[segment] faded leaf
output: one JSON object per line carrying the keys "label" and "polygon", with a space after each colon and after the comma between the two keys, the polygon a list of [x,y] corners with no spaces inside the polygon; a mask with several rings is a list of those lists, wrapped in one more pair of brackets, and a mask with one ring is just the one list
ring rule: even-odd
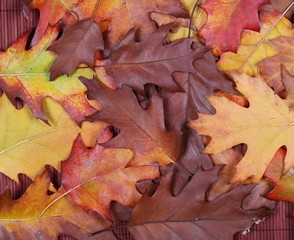
{"label": "faded leaf", "polygon": [[170,183],[171,171],[167,176],[163,177],[158,189],[152,197],[144,195],[133,211],[131,219],[127,227],[135,240],[167,240],[190,239],[212,240],[219,239],[232,239],[235,233],[242,231],[251,225],[253,220],[261,219],[269,214],[267,210],[263,208],[253,211],[246,211],[241,208],[242,201],[246,195],[251,192],[252,186],[238,186],[228,193],[213,201],[207,201],[206,196],[206,192],[210,185],[217,180],[219,167],[215,167],[207,171],[199,170],[180,194],[175,198],[170,192]]}
{"label": "faded leaf", "polygon": [[106,220],[101,216],[92,214],[88,215],[80,208],[71,201],[67,195],[63,197],[49,208],[47,210],[41,217],[40,214],[47,205],[61,196],[65,192],[61,189],[52,195],[48,195],[47,193],[50,183],[50,175],[48,169],[40,175],[36,177],[34,181],[20,199],[12,200],[11,195],[9,190],[6,190],[0,197],[0,227],[2,239],[9,240],[21,239],[24,240],[37,240],[42,239],[47,240],[58,239],[58,235],[65,234],[76,237],[80,240],[96,239],[101,240],[114,240],[116,239],[111,232],[106,232],[91,238],[87,234],[100,228],[110,227],[111,223]]}
{"label": "faded leaf", "polygon": [[294,76],[294,63],[293,65],[294,57],[294,34],[293,37],[281,37],[271,40],[271,43],[278,49],[279,53],[273,57],[267,58],[258,64],[261,70],[261,73],[263,77],[274,90],[278,93],[285,89],[282,80],[284,76],[283,71],[285,70],[293,76]]}
{"label": "faded leaf", "polygon": [[139,104],[135,95],[131,89],[127,87],[114,91],[104,86],[98,80],[89,80],[81,79],[88,89],[88,94],[102,104],[103,108],[100,112],[89,117],[90,120],[101,121],[105,122],[120,129],[120,133],[114,138],[104,144],[105,147],[118,148],[127,148],[132,149],[135,153],[135,158],[128,164],[133,165],[140,165],[158,162],[160,164],[166,164],[176,161],[180,154],[181,148],[182,134],[179,129],[175,128],[167,131],[164,122],[163,101],[153,88],[150,106],[145,111]]}
{"label": "faded leaf", "polygon": [[[76,123],[70,117],[67,113],[60,105],[49,98],[44,101],[44,109],[49,125],[40,120],[36,119],[28,107],[24,106],[21,110],[17,110],[12,106],[5,94],[0,99],[0,148],[0,172],[2,172],[14,180],[18,182],[18,174],[23,173],[33,179],[43,168],[47,163],[57,169],[60,169],[60,162],[68,157],[70,153],[72,144],[80,132],[88,145],[94,140],[88,139],[91,137],[97,139],[99,132],[107,126],[101,123],[91,124],[91,128],[80,129]],[[90,124],[85,122],[82,126]]]}
{"label": "faded leaf", "polygon": [[[140,29],[140,37],[152,32],[156,29],[155,24],[149,19],[149,15],[153,12],[163,13],[172,15],[176,17],[188,17],[179,0],[171,0],[167,1],[157,0],[118,0],[101,0],[97,9],[94,19],[96,22],[105,21],[108,23],[108,29],[109,33],[107,37],[107,41],[111,47],[112,47],[119,43],[132,28]],[[73,10],[78,14],[80,18],[87,18],[91,17],[97,3],[97,0],[80,0],[78,4]]]}
{"label": "faded leaf", "polygon": [[158,178],[159,176],[158,166],[142,166],[128,167],[129,162],[133,159],[134,154],[130,149],[109,148],[105,148],[97,144],[94,148],[90,149],[86,148],[79,137],[74,143],[71,155],[66,161],[62,162],[62,184],[66,191],[70,191],[69,194],[74,201],[87,212],[93,210],[106,217],[111,220],[109,209],[110,202],[115,201],[133,208],[142,195],[136,190],[136,182],[141,180]]}
{"label": "faded leaf", "polygon": [[58,34],[58,28],[50,26],[47,29],[41,40],[32,49],[25,50],[26,43],[28,38],[28,33],[23,36],[4,52],[0,52],[0,87],[14,104],[16,98],[22,99],[29,107],[37,118],[46,120],[42,104],[44,97],[50,97],[62,105],[69,112],[73,119],[80,123],[86,116],[94,113],[95,109],[90,106],[85,96],[86,87],[79,81],[78,77],[83,76],[87,78],[92,78],[94,72],[89,69],[80,69],[75,72],[69,77],[61,76],[54,81],[49,81],[49,69],[55,59],[55,54],[45,50],[56,38]]}
{"label": "faded leaf", "polygon": [[160,26],[155,32],[154,32],[146,36],[144,40],[140,42],[135,42],[135,29],[131,30],[116,49],[114,50],[101,66],[109,77],[120,87],[124,84],[138,91],[142,92],[145,84],[150,83],[155,84],[170,91],[179,91],[179,88],[173,80],[173,73],[178,72],[195,72],[193,61],[202,58],[207,49],[203,46],[193,47],[193,39],[189,38],[175,41],[168,44],[164,44],[166,35],[170,28],[171,24]]}
{"label": "faded leaf", "polygon": [[293,114],[291,107],[293,100],[293,89],[290,81],[285,81],[286,88],[288,92],[288,97],[284,100],[275,94],[262,78],[258,77],[253,78],[243,74],[231,73],[234,80],[237,86],[237,90],[243,94],[249,100],[249,107],[245,108],[232,102],[224,97],[211,96],[209,99],[210,103],[216,108],[216,115],[208,115],[200,114],[199,120],[191,121],[188,125],[194,129],[197,130],[198,134],[211,136],[212,139],[205,149],[205,153],[217,154],[233,146],[243,143],[247,144],[248,149],[245,155],[236,167],[236,172],[232,180],[234,182],[245,180],[250,177],[252,181],[257,182],[260,180],[276,151],[281,147],[285,145],[288,150],[285,160],[285,171],[288,171],[293,164],[294,166],[292,146],[293,134],[292,124]]}
{"label": "faded leaf", "polygon": [[280,16],[280,14],[267,9],[266,11],[261,11],[260,15],[261,27],[260,32],[257,32],[248,30],[244,30],[241,35],[241,41],[238,47],[237,53],[229,52],[222,54],[220,59],[217,63],[220,69],[224,71],[231,70],[241,70],[251,76],[255,76],[259,73],[259,69],[256,64],[267,58],[271,57],[279,53],[278,49],[274,46],[270,40],[275,39],[282,36],[293,36],[294,32],[292,29],[292,23],[287,19],[283,17],[279,23],[275,26],[266,39],[262,41],[262,40],[274,23]]}
{"label": "faded leaf", "polygon": [[51,74],[50,79],[52,80],[63,74],[70,75],[74,72],[76,68],[79,64],[84,63],[91,67],[95,66],[94,65],[94,57],[97,50],[104,50],[104,44],[102,34],[100,29],[98,25],[91,19],[84,19],[72,25],[65,27],[64,32],[60,39],[53,43],[48,49],[49,50],[53,51],[57,54],[57,58],[49,70]]}
{"label": "faded leaf", "polygon": [[206,24],[201,28],[199,32],[199,36],[205,39],[206,45],[213,48],[213,54],[218,55],[228,51],[236,52],[239,44],[241,32],[245,29],[251,29],[249,30],[259,31],[260,26],[258,16],[258,8],[264,4],[268,3],[269,0],[207,0],[203,3],[199,5],[207,13],[208,17]]}

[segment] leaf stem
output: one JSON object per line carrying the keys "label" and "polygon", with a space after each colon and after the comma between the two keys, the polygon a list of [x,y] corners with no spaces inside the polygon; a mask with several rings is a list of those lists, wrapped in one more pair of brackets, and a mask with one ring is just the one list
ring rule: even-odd
{"label": "leaf stem", "polygon": [[188,29],[189,28],[188,33],[188,37],[189,39],[191,34],[192,20],[193,16],[195,12],[197,5],[198,7],[199,1],[200,0],[198,0],[195,2],[190,18],[189,25]]}
{"label": "leaf stem", "polygon": [[65,0],[60,0],[61,2],[73,16],[78,22],[79,19],[78,18],[71,10],[64,1]]}
{"label": "leaf stem", "polygon": [[294,3],[294,0],[284,11],[281,15],[273,24],[268,31],[255,47],[252,51],[247,57],[239,68],[239,70],[243,70],[244,66],[246,65],[248,61],[261,45],[267,38],[272,31],[281,20],[288,11],[293,7]]}
{"label": "leaf stem", "polygon": [[38,217],[39,217],[39,218],[43,216],[46,211],[56,202],[62,198],[67,195],[74,190],[85,184],[94,180],[98,178],[100,176],[96,176],[94,177],[93,177],[77,185],[71,189],[67,191],[55,199],[46,206],[41,212]]}

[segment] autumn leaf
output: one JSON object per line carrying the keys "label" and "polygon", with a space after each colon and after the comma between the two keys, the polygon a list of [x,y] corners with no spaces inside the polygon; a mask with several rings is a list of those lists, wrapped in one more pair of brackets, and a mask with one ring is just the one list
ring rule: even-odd
{"label": "autumn leaf", "polygon": [[104,86],[98,80],[92,80],[80,79],[88,87],[88,94],[102,104],[103,108],[101,111],[87,118],[90,120],[107,122],[110,125],[120,129],[118,136],[103,144],[103,146],[113,148],[125,148],[132,149],[135,153],[135,158],[128,164],[133,165],[140,165],[158,162],[160,164],[165,164],[176,161],[181,152],[181,148],[182,134],[179,129],[172,129],[169,131],[166,130],[164,120],[163,101],[153,87],[152,92],[150,105],[147,109],[143,109],[139,104],[135,95],[131,89],[127,87],[114,91]]}
{"label": "autumn leaf", "polygon": [[[284,12],[287,8],[293,1],[291,0],[270,0],[272,7],[273,5],[274,10],[280,12],[280,13]],[[290,21],[291,19],[291,18],[294,13],[294,9],[293,6],[285,15]]]}
{"label": "autumn leaf", "polygon": [[13,107],[7,98],[4,94],[0,99],[0,152],[0,171],[8,176],[12,179],[18,182],[18,174],[23,173],[33,179],[38,175],[46,164],[50,165],[57,169],[60,169],[60,162],[68,157],[70,153],[72,144],[79,133],[81,133],[85,142],[89,145],[92,145],[93,139],[96,141],[99,134],[107,125],[102,123],[92,124],[84,122],[82,129],[73,121],[64,109],[58,104],[48,97],[44,102],[44,109],[49,125],[40,120],[36,119],[28,107],[24,106],[20,111]]}
{"label": "autumn leaf", "polygon": [[[294,33],[292,29],[292,23],[287,19],[283,17],[273,29],[269,34],[269,32],[274,23],[278,20],[281,15],[279,13],[269,10],[261,11],[260,15],[261,27],[260,32],[257,32],[248,30],[244,30],[241,35],[241,39],[240,44],[238,47],[237,53],[229,52],[222,54],[220,59],[217,64],[222,71],[236,70],[240,70],[246,73],[251,76],[256,76],[260,70],[256,64],[267,58],[277,55],[279,51],[272,43],[272,39],[277,39],[282,36],[286,36],[291,37]],[[268,35],[264,40],[267,33]]]}
{"label": "autumn leaf", "polygon": [[171,171],[162,179],[158,189],[152,197],[144,195],[133,211],[131,219],[128,225],[128,228],[134,240],[138,240],[199,239],[211,240],[220,239],[233,239],[234,234],[244,230],[252,225],[252,221],[261,219],[270,213],[264,208],[252,211],[247,211],[241,208],[242,201],[246,195],[250,193],[253,185],[243,186],[239,185],[230,192],[213,201],[207,201],[206,196],[206,191],[213,182],[217,180],[219,168],[215,167],[207,171],[199,170],[180,194],[175,198],[170,192],[170,183]]}
{"label": "autumn leaf", "polygon": [[[168,2],[159,0],[143,0],[139,1],[135,0],[115,0],[109,1],[105,0],[101,0],[95,14],[94,19],[96,22],[105,21],[108,23],[108,29],[109,33],[106,40],[111,48],[120,42],[132,28],[140,29],[139,34],[140,34],[140,38],[152,32],[156,29],[155,24],[150,20],[149,15],[153,12],[165,13],[177,17],[182,17],[189,18],[179,0],[169,0]],[[92,17],[93,11],[97,5],[97,0],[81,0],[73,10],[73,11],[77,13],[80,19]]]}
{"label": "autumn leaf", "polygon": [[[63,197],[53,205],[41,216],[39,215],[45,207],[64,193],[62,189],[51,195],[47,194],[50,183],[50,175],[48,169],[41,174],[42,175],[37,176],[33,182],[21,198],[14,200],[11,197],[10,190],[7,189],[0,197],[0,227],[2,239],[9,240],[20,239],[24,240],[51,239],[57,239],[59,235],[64,234],[75,237],[81,240],[91,239],[87,234],[99,228],[103,228],[111,226],[111,223],[99,215],[87,214],[80,208],[72,202],[68,196]],[[105,239],[114,240],[116,239],[111,232],[106,232],[91,238],[100,240]]]}
{"label": "autumn leaf", "polygon": [[164,44],[166,35],[170,28],[171,24],[160,26],[155,32],[154,32],[146,36],[144,40],[140,42],[135,42],[135,29],[131,30],[116,49],[112,51],[109,57],[104,61],[104,65],[100,65],[99,67],[104,69],[108,77],[114,81],[119,88],[124,84],[138,91],[142,92],[145,84],[150,83],[155,84],[170,91],[179,91],[177,84],[173,81],[172,74],[176,72],[195,72],[193,61],[202,58],[207,49],[203,46],[193,47],[193,39],[189,38],[175,41],[168,44]]}
{"label": "autumn leaf", "polygon": [[51,74],[50,79],[52,80],[63,74],[70,75],[74,72],[79,64],[84,63],[91,67],[94,67],[95,51],[104,49],[104,44],[102,34],[100,29],[98,25],[91,19],[84,19],[72,25],[65,27],[63,35],[47,49],[53,51],[57,54],[57,58],[49,70]]}
{"label": "autumn leaf", "polygon": [[38,9],[40,12],[40,17],[34,37],[32,40],[32,45],[34,45],[41,39],[47,28],[49,24],[51,25],[55,25],[58,21],[64,17],[67,12],[71,12],[71,9],[80,1],[78,0],[49,0],[51,1],[45,0],[23,0],[24,3],[30,8],[34,9]]}
{"label": "autumn leaf", "polygon": [[208,0],[198,6],[201,8],[207,13],[208,17],[206,24],[199,30],[199,36],[206,40],[206,45],[212,47],[214,55],[219,55],[225,52],[229,51],[236,52],[239,44],[241,32],[245,29],[251,29],[249,30],[259,31],[258,8],[264,4],[268,3],[270,1],[268,0]]}
{"label": "autumn leaf", "polygon": [[92,114],[96,111],[88,102],[85,96],[86,87],[79,81],[78,77],[83,76],[87,78],[92,78],[94,73],[91,69],[80,69],[75,72],[69,77],[61,76],[51,83],[49,80],[49,69],[55,59],[55,54],[45,50],[56,38],[58,34],[58,27],[49,26],[41,40],[32,49],[25,50],[26,43],[28,39],[28,34],[24,35],[9,48],[6,51],[0,52],[0,87],[14,104],[16,98],[22,99],[29,107],[37,118],[44,120],[46,119],[42,105],[42,102],[45,97],[50,97],[62,105],[69,112],[73,119],[80,123],[85,119],[85,116]]}
{"label": "autumn leaf", "polygon": [[109,206],[111,201],[116,201],[133,208],[142,195],[136,189],[136,182],[141,180],[159,178],[158,166],[142,166],[128,167],[129,162],[133,159],[134,154],[130,149],[109,148],[105,148],[97,144],[93,149],[87,149],[79,137],[75,142],[70,156],[67,161],[62,162],[62,185],[74,201],[87,212],[93,210],[110,219]]}
{"label": "autumn leaf", "polygon": [[236,167],[236,172],[232,180],[234,182],[245,180],[250,177],[252,181],[257,182],[260,180],[275,153],[280,147],[285,145],[288,150],[285,160],[285,172],[294,164],[291,150],[292,142],[292,125],[293,113],[291,110],[293,99],[293,90],[290,79],[285,79],[285,83],[288,93],[288,97],[284,100],[275,94],[262,78],[258,77],[253,78],[244,74],[240,75],[232,72],[231,74],[237,86],[237,90],[243,94],[249,100],[249,108],[242,107],[228,100],[227,98],[214,96],[209,97],[210,103],[216,108],[216,115],[208,115],[200,114],[199,119],[189,123],[190,127],[196,130],[198,134],[211,136],[212,139],[205,149],[204,153],[216,154],[240,143],[246,143],[248,148],[247,152],[240,162]]}
{"label": "autumn leaf", "polygon": [[[215,59],[211,53],[212,52],[206,52],[203,59],[195,60],[194,65],[196,72],[192,74],[182,73],[178,73],[174,78],[185,92],[177,92],[171,93],[165,92],[164,106],[165,110],[167,129],[182,128],[187,122],[197,118],[199,112],[211,114],[215,112],[213,106],[207,101],[206,96],[211,94],[218,89],[224,89],[231,93],[235,92],[230,81],[218,70],[215,64]],[[203,141],[201,136],[195,134],[193,130],[188,128],[184,128],[184,136],[185,140],[184,151],[176,162],[181,166],[188,170],[191,174],[195,174],[200,167],[207,169],[212,167],[211,161],[208,155],[202,153],[204,146]],[[190,175],[180,169],[175,169],[174,178],[178,180],[173,181],[173,193],[177,195],[190,178]]]}
{"label": "autumn leaf", "polygon": [[278,49],[279,53],[272,57],[264,59],[262,62],[258,63],[259,68],[260,66],[262,76],[274,90],[278,93],[285,89],[282,80],[284,76],[283,71],[287,71],[290,75],[294,76],[294,66],[293,62],[294,58],[294,36],[292,37],[281,37],[271,40],[271,43]]}
{"label": "autumn leaf", "polygon": [[[275,157],[270,163],[267,168],[265,173],[264,176],[269,179],[275,183],[275,187],[274,188],[271,192],[266,195],[267,198],[277,201],[289,201],[294,202],[294,198],[293,194],[294,190],[294,183],[293,185],[294,176],[293,167],[285,174],[283,174],[284,162],[285,156],[287,155],[287,151],[285,149],[281,148],[276,152]],[[294,216],[294,212],[293,211],[292,216]]]}

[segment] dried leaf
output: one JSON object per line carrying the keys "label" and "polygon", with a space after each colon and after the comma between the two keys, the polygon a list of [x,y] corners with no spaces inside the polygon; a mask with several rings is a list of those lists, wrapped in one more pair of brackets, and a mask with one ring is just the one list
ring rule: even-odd
{"label": "dried leaf", "polygon": [[62,184],[66,191],[70,191],[69,194],[73,200],[87,212],[93,210],[106,217],[111,220],[109,209],[110,203],[112,201],[116,201],[133,208],[142,195],[136,190],[136,182],[142,180],[155,178],[159,177],[158,166],[145,166],[127,167],[134,155],[132,151],[127,149],[111,148],[105,148],[98,145],[91,149],[85,147],[80,138],[78,138],[74,143],[71,155],[66,161],[62,162]]}
{"label": "dried leaf", "polygon": [[[165,96],[165,102],[164,102],[166,118],[166,122],[168,129],[183,127],[189,121],[197,118],[199,112],[210,114],[214,114],[215,110],[207,100],[206,96],[211,94],[218,89],[224,89],[229,92],[235,92],[230,81],[218,70],[215,64],[215,59],[211,53],[206,52],[203,59],[200,59],[194,62],[195,74],[177,74],[176,80],[181,87],[186,92],[166,93]],[[178,164],[188,170],[191,174],[195,174],[199,167],[206,169],[211,168],[212,164],[208,155],[202,153],[204,146],[203,141],[201,136],[195,134],[193,130],[186,128],[184,129],[185,145],[184,152],[177,161]],[[190,176],[179,169],[175,169],[174,178],[178,180],[173,181],[173,192],[176,196],[189,180]]]}
{"label": "dried leaf", "polygon": [[50,26],[47,29],[41,40],[32,49],[25,50],[26,43],[28,38],[28,33],[23,36],[4,52],[0,52],[0,87],[14,104],[16,98],[22,99],[29,107],[37,118],[46,120],[42,104],[44,97],[50,97],[62,105],[79,124],[85,119],[85,116],[92,114],[96,111],[88,102],[85,96],[86,87],[79,81],[78,77],[83,76],[87,78],[92,78],[94,72],[89,69],[80,69],[75,72],[69,77],[61,76],[53,82],[49,82],[49,69],[55,59],[54,53],[45,50],[56,38],[58,34],[58,28]]}
{"label": "dried leaf", "polygon": [[[95,14],[94,19],[96,22],[107,21],[109,33],[107,37],[107,41],[111,48],[117,44],[123,39],[130,29],[134,28],[140,29],[140,36],[142,37],[147,34],[153,32],[155,29],[155,25],[149,18],[149,14],[156,12],[168,14],[178,17],[188,17],[179,0],[169,0],[168,2],[159,0],[143,0],[139,1],[135,0],[114,0],[110,1],[106,0],[101,0]],[[97,0],[80,0],[78,4],[73,10],[79,15],[80,19],[92,17],[93,11],[97,5]]]}
{"label": "dried leaf", "polygon": [[154,163],[165,164],[176,161],[181,152],[181,148],[182,134],[179,129],[172,129],[169,131],[166,130],[164,122],[164,115],[162,99],[156,92],[154,88],[152,91],[151,104],[146,110],[141,107],[138,102],[135,95],[131,89],[127,87],[114,91],[104,86],[98,80],[89,80],[81,79],[88,89],[88,94],[102,104],[103,108],[99,113],[95,114],[87,119],[106,122],[110,125],[120,129],[120,133],[114,138],[107,142],[102,146],[114,148],[115,147],[132,149],[135,153],[135,158],[128,164],[133,165],[138,165]]}
{"label": "dried leaf", "polygon": [[198,120],[189,122],[189,126],[196,130],[200,135],[208,135],[213,138],[206,148],[204,152],[209,153],[216,154],[241,143],[246,143],[248,148],[246,153],[236,168],[236,172],[232,180],[234,182],[245,180],[250,177],[252,181],[257,182],[260,180],[265,171],[266,167],[269,163],[278,149],[285,145],[288,149],[285,161],[285,171],[288,171],[293,164],[292,137],[293,137],[292,128],[293,111],[290,109],[293,101],[293,88],[290,81],[285,81],[286,88],[288,92],[288,97],[284,100],[275,94],[262,78],[258,77],[254,78],[250,77],[245,74],[240,75],[236,73],[231,73],[237,86],[237,90],[243,94],[248,99],[250,106],[246,108],[240,106],[230,101],[224,97],[210,96],[209,100],[216,110],[216,115],[207,115],[201,114]]}
{"label": "dried leaf", "polygon": [[95,66],[94,65],[94,57],[97,50],[104,50],[104,44],[102,34],[100,29],[98,25],[91,19],[84,19],[72,25],[65,27],[64,32],[60,39],[53,43],[48,49],[49,50],[53,51],[57,54],[57,58],[49,70],[51,74],[50,79],[52,80],[63,74],[70,75],[74,72],[76,68],[79,64],[84,63],[91,67]]}
{"label": "dried leaf", "polygon": [[124,84],[138,91],[142,92],[145,84],[150,83],[155,84],[170,91],[179,91],[177,84],[173,81],[172,74],[176,72],[196,72],[192,61],[202,58],[207,49],[203,46],[193,47],[193,39],[189,38],[175,41],[168,44],[164,44],[164,40],[172,24],[168,24],[160,27],[154,32],[146,36],[144,40],[140,42],[135,42],[135,29],[132,29],[122,41],[119,46],[115,49],[100,67],[104,69],[107,75],[120,87]]}
{"label": "dried leaf", "polygon": [[245,29],[251,29],[249,30],[259,31],[258,8],[264,4],[268,3],[269,0],[208,0],[198,6],[201,8],[207,13],[208,17],[206,24],[201,28],[199,32],[199,36],[205,39],[206,45],[212,47],[214,55],[219,55],[225,52],[229,51],[236,52],[239,44],[241,32]]}
{"label": "dried leaf", "polygon": [[293,65],[294,57],[294,36],[292,37],[281,37],[271,40],[271,43],[278,49],[279,53],[273,57],[267,58],[258,64],[261,70],[261,73],[263,77],[274,90],[278,93],[285,89],[282,81],[283,77],[287,77],[283,73],[284,69],[294,77],[294,63]]}
{"label": "dried leaf", "polygon": [[257,220],[266,216],[269,212],[264,208],[253,211],[246,211],[241,208],[242,201],[247,194],[251,192],[252,186],[238,186],[232,191],[213,201],[206,201],[206,192],[210,185],[217,180],[219,167],[215,167],[207,171],[198,170],[181,194],[175,197],[170,193],[170,182],[171,172],[163,178],[159,187],[155,194],[151,197],[144,195],[133,211],[131,219],[127,227],[135,240],[165,240],[170,239],[174,240],[183,239],[203,239],[207,240],[224,239],[232,239],[235,233],[243,230],[251,225],[253,220]]}
{"label": "dried leaf", "polygon": [[[289,5],[294,1],[292,0],[270,0],[271,3],[275,11],[277,11],[281,13],[284,12]],[[290,21],[291,19],[291,18],[294,13],[294,9],[293,6],[285,15]]]}
{"label": "dried leaf", "polygon": [[97,214],[96,215],[92,214],[88,215],[80,208],[71,201],[67,195],[63,197],[53,205],[41,216],[40,215],[41,211],[51,202],[61,196],[64,192],[62,189],[52,195],[47,195],[50,183],[50,175],[48,169],[36,178],[21,198],[13,201],[9,190],[6,190],[0,197],[0,227],[2,239],[9,240],[21,239],[24,240],[36,240],[41,239],[48,240],[57,239],[59,235],[64,234],[75,237],[81,240],[95,239],[100,240],[114,240],[116,239],[111,232],[106,232],[91,238],[86,234],[100,228],[108,227],[112,224]]}

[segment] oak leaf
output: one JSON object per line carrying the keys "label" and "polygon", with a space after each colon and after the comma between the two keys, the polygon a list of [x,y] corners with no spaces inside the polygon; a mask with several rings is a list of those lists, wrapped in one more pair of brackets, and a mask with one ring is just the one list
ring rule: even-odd
{"label": "oak leaf", "polygon": [[132,89],[125,86],[121,89],[115,91],[103,86],[98,80],[92,80],[80,79],[88,87],[88,94],[104,106],[101,111],[89,117],[88,120],[102,121],[119,129],[120,133],[114,138],[103,144],[103,146],[113,148],[115,147],[132,149],[135,153],[135,158],[129,163],[132,165],[138,165],[154,163],[165,164],[176,161],[181,152],[181,148],[182,134],[179,128],[175,128],[168,131],[165,127],[165,122],[163,106],[163,100],[153,87],[149,107],[145,109],[139,105],[138,101]]}
{"label": "oak leaf", "polygon": [[[186,92],[175,92],[171,93],[165,92],[164,101],[167,129],[180,128],[184,130],[185,145],[184,150],[177,162],[181,166],[188,170],[191,174],[195,174],[200,167],[207,169],[213,166],[208,154],[201,154],[204,148],[204,144],[201,136],[195,134],[194,130],[187,128],[183,128],[186,123],[197,118],[199,112],[209,114],[213,114],[215,111],[212,105],[207,101],[206,96],[213,94],[214,91],[218,89],[223,89],[228,92],[235,93],[232,84],[217,68],[215,64],[215,59],[211,52],[206,52],[202,60],[201,58],[193,63],[196,70],[196,73],[178,73],[175,78],[179,85]],[[190,175],[180,169],[175,169],[174,178],[178,180],[173,181],[173,193],[177,195],[190,178]]]}
{"label": "oak leaf", "polygon": [[[271,40],[271,43],[278,49],[279,53],[272,57],[264,59],[262,62],[258,63],[259,68],[260,66],[262,76],[274,90],[278,93],[285,89],[282,81],[283,77],[288,77],[284,75],[288,73],[294,77],[294,63],[293,65],[294,57],[294,35],[291,37],[281,37]],[[286,69],[287,73],[284,73]]]}
{"label": "oak leaf", "polygon": [[152,197],[144,195],[134,209],[128,227],[134,240],[166,240],[170,239],[174,240],[183,239],[203,239],[207,240],[224,239],[232,239],[235,233],[239,232],[252,225],[252,220],[256,220],[261,219],[269,214],[267,210],[263,208],[253,211],[247,211],[241,208],[242,201],[250,192],[253,186],[252,185],[244,186],[239,185],[230,192],[213,201],[207,201],[206,196],[206,192],[211,184],[218,179],[219,166],[206,171],[198,170],[191,180],[181,193],[175,198],[170,192],[170,183],[171,171],[162,179],[158,189]]}
{"label": "oak leaf", "polygon": [[138,91],[143,91],[143,86],[148,83],[152,83],[171,91],[179,91],[179,88],[173,80],[172,74],[176,72],[195,72],[193,61],[202,58],[207,49],[203,46],[193,47],[193,39],[189,38],[178,40],[164,45],[166,35],[172,24],[168,24],[160,27],[153,33],[147,35],[142,42],[135,42],[135,29],[132,29],[121,42],[117,48],[111,52],[110,56],[104,61],[104,65],[98,66],[104,69],[108,77],[109,77],[120,87],[124,84]]}
{"label": "oak leaf", "polygon": [[65,234],[73,236],[81,240],[96,239],[101,240],[105,239],[114,240],[116,239],[111,232],[103,233],[94,237],[90,238],[87,234],[99,228],[103,228],[111,226],[111,223],[102,217],[94,214],[88,215],[80,208],[72,202],[68,196],[64,196],[57,201],[41,215],[40,215],[47,205],[61,196],[65,191],[61,189],[51,195],[47,194],[50,184],[50,175],[48,170],[45,170],[41,175],[37,176],[33,182],[21,198],[14,200],[11,197],[10,191],[8,188],[0,197],[0,235],[2,239],[9,240],[19,239],[26,240],[35,240],[42,239],[47,240],[58,239],[58,235]]}
{"label": "oak leaf", "polygon": [[86,88],[78,79],[79,75],[88,78],[92,78],[94,73],[91,69],[80,69],[75,72],[69,77],[61,76],[54,81],[49,81],[49,69],[55,59],[55,54],[45,50],[56,38],[58,34],[58,27],[49,26],[41,40],[32,49],[25,50],[26,43],[28,39],[28,34],[24,35],[9,48],[6,51],[0,52],[0,87],[14,104],[16,98],[22,99],[29,107],[37,118],[44,120],[46,119],[42,105],[42,102],[45,97],[50,97],[62,105],[78,123],[81,123],[87,115],[93,114],[96,110],[89,104],[85,96]]}
{"label": "oak leaf", "polygon": [[95,51],[104,49],[104,44],[102,34],[100,29],[98,25],[91,19],[84,19],[74,24],[65,27],[64,30],[63,35],[47,49],[53,51],[57,54],[57,58],[49,70],[51,74],[50,79],[52,80],[59,76],[63,74],[70,75],[74,72],[76,68],[79,64],[84,63],[93,68],[94,63]]}
{"label": "oak leaf", "polygon": [[[280,13],[284,12],[287,8],[293,1],[291,0],[270,0],[271,4],[272,5],[274,10],[280,12]],[[285,15],[290,21],[291,19],[291,18],[294,13],[294,9],[293,6]]]}
{"label": "oak leaf", "polygon": [[36,119],[28,107],[24,106],[20,111],[13,107],[7,98],[4,94],[0,99],[0,163],[0,171],[8,176],[12,179],[18,182],[18,174],[23,173],[33,179],[43,169],[44,165],[50,165],[59,170],[61,161],[66,159],[70,153],[71,147],[77,135],[81,133],[88,146],[91,146],[94,138],[96,143],[97,136],[107,125],[102,123],[98,123],[94,125],[86,122],[83,122],[82,129],[72,120],[68,114],[59,104],[48,98],[44,101],[44,109],[49,125],[40,120]]}
{"label": "oak leaf", "polygon": [[[189,18],[179,0],[169,0],[168,2],[160,0],[143,0],[139,1],[135,0],[114,0],[110,1],[106,0],[101,0],[94,17],[94,21],[99,22],[103,20],[108,22],[108,28],[109,33],[106,39],[111,48],[117,44],[123,39],[130,29],[134,28],[140,29],[140,37],[153,32],[156,28],[155,24],[150,20],[149,15],[153,12],[165,13],[177,17],[182,17]],[[73,9],[78,15],[80,19],[92,17],[93,11],[97,5],[97,0],[80,0],[76,7]]]}
{"label": "oak leaf", "polygon": [[111,220],[109,209],[110,201],[116,201],[133,208],[142,195],[136,189],[136,182],[141,180],[159,178],[158,166],[143,166],[127,167],[134,155],[132,151],[128,149],[110,148],[105,148],[97,144],[93,149],[87,149],[79,137],[74,143],[70,157],[66,161],[62,162],[62,184],[74,201],[87,212],[91,210],[95,211]]}
{"label": "oak leaf", "polygon": [[284,100],[274,93],[272,90],[261,77],[250,77],[245,74],[240,75],[232,72],[231,74],[237,86],[237,90],[245,96],[249,102],[249,107],[245,108],[230,101],[224,97],[210,96],[209,100],[216,110],[216,115],[208,115],[200,114],[199,119],[190,122],[189,126],[196,130],[198,134],[211,136],[212,139],[205,149],[205,153],[217,154],[233,146],[243,143],[247,144],[248,149],[245,155],[236,167],[236,172],[232,180],[234,182],[245,180],[250,177],[252,181],[257,182],[261,179],[267,167],[277,150],[281,147],[285,145],[288,149],[285,161],[285,171],[288,171],[293,164],[294,166],[292,146],[293,131],[292,126],[293,112],[291,107],[293,102],[293,88],[289,79],[285,79],[285,83],[288,93],[288,97]]}
{"label": "oak leaf", "polygon": [[251,76],[255,76],[259,73],[260,69],[256,64],[267,58],[277,55],[279,51],[271,41],[271,40],[276,39],[282,36],[286,36],[290,37],[293,36],[294,32],[292,29],[292,23],[287,19],[284,16],[273,29],[265,39],[264,38],[270,29],[277,20],[281,15],[279,13],[269,10],[264,10],[266,11],[261,11],[260,15],[261,27],[260,32],[257,32],[249,30],[244,30],[241,35],[241,39],[240,44],[238,47],[237,53],[230,52],[226,52],[221,55],[220,59],[217,64],[221,71],[237,70],[242,71],[246,73]]}
{"label": "oak leaf", "polygon": [[214,55],[219,55],[225,52],[229,51],[236,52],[239,44],[240,36],[241,32],[245,29],[251,29],[249,30],[259,31],[258,8],[264,4],[268,3],[270,0],[208,0],[198,6],[203,9],[207,13],[208,17],[206,24],[199,30],[199,36],[206,40],[206,45],[212,47]]}
{"label": "oak leaf", "polygon": [[[276,156],[271,162],[268,166],[264,175],[264,177],[268,178],[269,179],[275,183],[275,187],[265,196],[268,198],[277,201],[289,201],[294,202],[294,197],[293,193],[294,189],[294,172],[293,167],[289,169],[289,171],[285,174],[283,174],[284,162],[285,156],[287,155],[287,151],[285,149],[281,148],[277,151]],[[294,216],[294,211],[292,214],[293,218]]]}
{"label": "oak leaf", "polygon": [[49,0],[51,1],[45,0],[23,0],[23,1],[27,7],[34,9],[38,9],[40,12],[40,18],[34,36],[32,40],[32,45],[34,45],[41,39],[47,28],[49,24],[51,25],[55,25],[61,19],[65,16],[67,12],[71,12],[71,9],[80,1],[78,0]]}

